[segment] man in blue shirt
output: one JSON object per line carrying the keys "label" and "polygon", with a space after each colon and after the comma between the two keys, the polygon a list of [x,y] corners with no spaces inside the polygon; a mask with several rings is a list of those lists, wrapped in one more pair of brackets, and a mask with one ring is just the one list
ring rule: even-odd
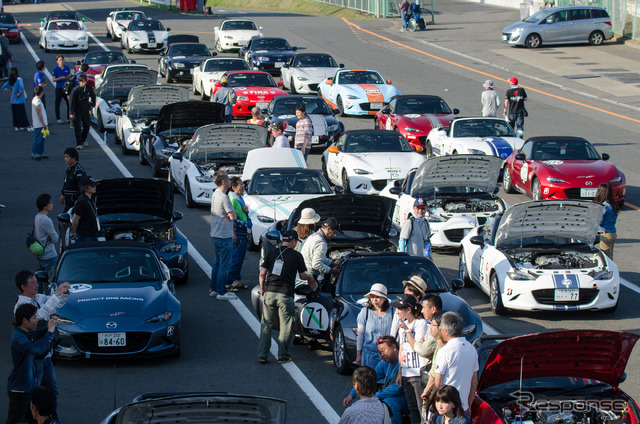
{"label": "man in blue shirt", "polygon": [[63,99],[67,106],[67,114],[65,115],[67,124],[69,121],[69,102],[64,92],[63,88],[68,75],[70,75],[70,68],[64,64],[64,58],[62,55],[58,55],[56,59],[58,65],[52,71],[52,79],[55,83],[55,112],[57,121],[60,125],[64,122],[61,118],[60,111],[60,104]]}
{"label": "man in blue shirt", "polygon": [[[44,72],[46,68],[45,63],[42,59],[36,63],[37,72],[34,75],[33,83],[33,87],[41,86],[44,91],[47,86],[47,81],[46,76]],[[44,92],[40,98],[46,110],[45,93]]]}

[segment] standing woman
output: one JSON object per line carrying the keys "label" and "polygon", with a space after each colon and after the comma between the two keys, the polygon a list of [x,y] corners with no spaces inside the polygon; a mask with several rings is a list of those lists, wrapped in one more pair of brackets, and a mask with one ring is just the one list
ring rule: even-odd
{"label": "standing woman", "polygon": [[378,283],[372,285],[371,290],[364,296],[369,299],[368,306],[362,309],[358,315],[357,320],[357,353],[356,362],[362,366],[368,366],[375,368],[381,358],[377,348],[377,340],[390,332],[394,313],[394,309],[390,307],[387,295],[387,287],[382,284]]}
{"label": "standing woman", "polygon": [[33,131],[33,128],[30,126],[25,105],[25,93],[23,80],[18,75],[18,70],[16,67],[12,67],[9,74],[9,78],[2,88],[11,95],[10,101],[12,109],[13,123],[15,131],[22,130],[26,130]]}
{"label": "standing woman", "polygon": [[616,225],[615,227],[619,210],[618,204],[615,200],[612,187],[609,183],[600,183],[593,201],[604,205],[604,211],[599,223],[598,232],[600,236],[600,241],[599,248],[604,253],[613,261],[614,242],[617,238]]}
{"label": "standing woman", "polygon": [[299,237],[299,241],[295,249],[300,252],[305,240],[312,234],[316,231],[315,225],[320,221],[321,217],[317,214],[313,208],[306,208],[301,211],[301,215],[296,227],[296,231]]}
{"label": "standing woman", "polygon": [[252,222],[248,216],[248,209],[243,198],[244,192],[244,184],[240,177],[233,177],[231,180],[231,189],[228,195],[232,205],[236,212],[237,218],[234,223],[233,247],[231,257],[231,262],[228,270],[227,283],[227,288],[231,291],[237,291],[238,288],[248,288],[241,281],[241,271],[247,248],[248,238],[248,231],[252,226]]}

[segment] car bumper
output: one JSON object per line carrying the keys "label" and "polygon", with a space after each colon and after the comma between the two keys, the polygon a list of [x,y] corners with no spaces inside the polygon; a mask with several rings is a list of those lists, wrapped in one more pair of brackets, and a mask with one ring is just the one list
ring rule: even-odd
{"label": "car bumper", "polygon": [[440,248],[444,249],[453,248],[458,248],[462,239],[474,228],[485,223],[488,215],[478,214],[463,214],[451,218],[445,222],[436,222],[428,221],[432,232],[431,239],[431,244],[432,248]]}
{"label": "car bumper", "polygon": [[97,124],[98,120],[97,119],[97,113],[101,113],[103,125],[105,129],[113,130],[116,126],[116,120],[117,116],[113,113],[105,110],[100,110],[100,108],[93,108],[92,111],[92,118],[93,122]]}
{"label": "car bumper", "polygon": [[[408,132],[401,129],[401,134],[405,137],[412,147],[418,147],[425,148],[428,132],[421,132],[423,131],[415,132]],[[434,151],[434,154],[441,155],[441,153]]]}
{"label": "car bumper", "polygon": [[189,68],[168,68],[168,72],[172,79],[176,80],[185,81],[192,81],[192,76],[191,69]]}
{"label": "car bumper", "polygon": [[285,62],[279,62],[275,63],[260,63],[256,64],[256,63],[252,64],[252,69],[256,71],[262,71],[267,72],[273,75],[280,75],[281,73],[281,69]]}
{"label": "car bumper", "polygon": [[381,190],[394,180],[378,179],[373,180],[369,178],[357,175],[349,176],[350,191],[356,194],[363,194],[372,195],[379,194]]}
{"label": "car bumper", "polygon": [[[541,186],[542,195],[543,199],[573,199],[592,200],[595,196],[595,192],[600,183],[594,181],[592,186],[588,187],[567,187],[567,184],[547,184]],[[626,181],[622,183],[611,183],[615,200],[620,203],[625,201],[626,191]],[[543,179],[539,179],[542,183]]]}
{"label": "car bumper", "polygon": [[46,43],[46,47],[50,50],[70,51],[83,50],[88,50],[88,41],[82,42],[75,42],[55,41],[48,40]]}
{"label": "car bumper", "polygon": [[502,42],[511,45],[524,45],[527,35],[530,35],[527,33],[519,32],[515,33],[511,33],[503,32],[501,38]]}
{"label": "car bumper", "polygon": [[294,78],[293,84],[297,92],[303,94],[315,94],[318,92],[318,88],[319,82],[308,82],[296,81]]}
{"label": "car bumper", "polygon": [[257,105],[257,103],[264,103],[264,108],[261,107],[261,109],[266,109],[271,99],[262,102],[248,101],[238,101],[233,107],[233,117],[251,117],[251,109]]}
{"label": "car bumper", "polygon": [[17,42],[20,38],[20,32],[18,31],[14,32],[10,31],[3,31],[3,33],[11,43],[13,43]]}
{"label": "car bumper", "polygon": [[125,129],[123,132],[123,142],[124,147],[128,150],[139,151],[140,149],[140,138],[141,132],[132,132],[131,130]]}
{"label": "car bumper", "polygon": [[[384,106],[384,102],[375,103],[363,102],[362,103],[362,99],[344,99],[343,102],[344,114],[353,115],[369,115],[373,116]],[[337,105],[328,100],[324,95],[323,98],[331,108],[337,108]]]}
{"label": "car bumper", "polygon": [[206,183],[202,183],[190,177],[189,182],[190,188],[194,202],[200,205],[210,205],[213,192],[216,188],[214,182]]}
{"label": "car bumper", "polygon": [[149,47],[147,43],[135,43],[130,45],[129,44],[129,48],[134,51],[143,52],[158,52],[163,50],[165,46],[164,43],[156,43],[156,47]]}

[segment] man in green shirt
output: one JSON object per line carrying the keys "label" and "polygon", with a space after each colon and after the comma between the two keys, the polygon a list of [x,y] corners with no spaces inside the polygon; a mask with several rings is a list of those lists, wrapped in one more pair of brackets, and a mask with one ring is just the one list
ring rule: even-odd
{"label": "man in green shirt", "polygon": [[248,208],[245,204],[243,197],[244,191],[244,184],[238,176],[231,178],[231,189],[228,194],[232,205],[236,212],[237,218],[234,224],[234,230],[233,245],[231,263],[228,272],[227,284],[229,291],[236,291],[240,288],[247,288],[247,286],[240,282],[242,265],[244,260],[248,241],[248,228],[251,228],[251,221],[247,216]]}

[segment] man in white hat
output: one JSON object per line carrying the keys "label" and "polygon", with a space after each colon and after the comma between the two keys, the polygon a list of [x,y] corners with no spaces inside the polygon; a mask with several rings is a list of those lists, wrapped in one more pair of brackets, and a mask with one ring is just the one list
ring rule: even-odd
{"label": "man in white hat", "polygon": [[405,252],[412,256],[423,256],[431,259],[431,247],[430,242],[431,232],[429,224],[425,217],[427,208],[426,202],[422,197],[415,200],[413,207],[413,213],[402,225],[399,240],[399,246],[398,251]]}
{"label": "man in white hat", "polygon": [[481,93],[482,115],[484,117],[497,117],[498,108],[499,108],[501,101],[497,91],[495,91],[494,84],[492,80],[486,80],[483,85],[486,90]]}

